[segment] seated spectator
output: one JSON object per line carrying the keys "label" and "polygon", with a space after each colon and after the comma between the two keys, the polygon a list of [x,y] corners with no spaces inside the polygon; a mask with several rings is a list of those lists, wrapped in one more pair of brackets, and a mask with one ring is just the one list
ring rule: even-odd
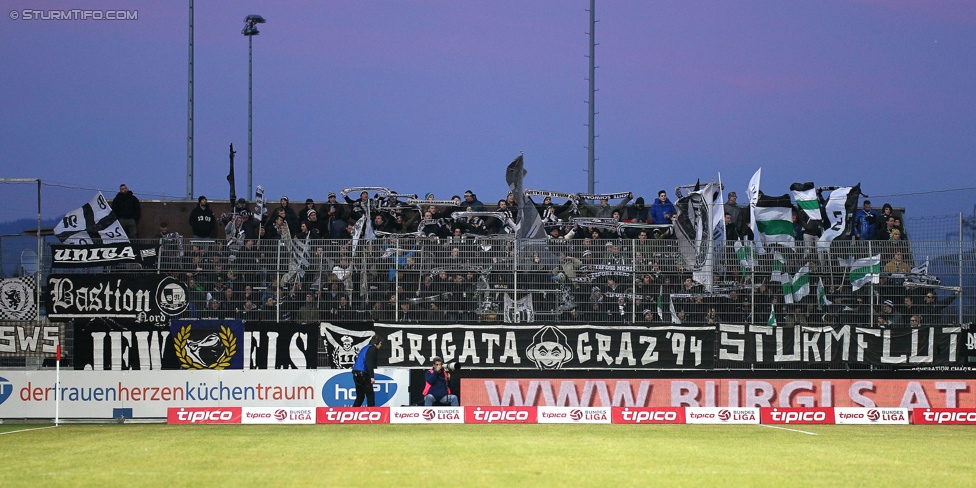
{"label": "seated spectator", "polygon": [[885,273],[908,273],[911,271],[911,267],[903,260],[903,253],[896,251],[893,256],[892,260],[885,264],[884,269]]}

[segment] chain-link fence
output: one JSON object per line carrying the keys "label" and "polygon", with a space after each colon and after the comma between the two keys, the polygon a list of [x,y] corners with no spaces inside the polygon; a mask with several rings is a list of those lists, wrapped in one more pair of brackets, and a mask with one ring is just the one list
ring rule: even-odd
{"label": "chain-link fence", "polygon": [[156,269],[139,269],[135,264],[82,272],[169,273],[188,285],[190,306],[185,317],[310,322],[326,321],[567,323],[572,322],[660,325],[664,324],[773,323],[780,325],[843,324],[892,327],[969,322],[973,320],[976,262],[972,241],[838,241],[827,247],[798,241],[793,248],[777,247],[759,255],[749,244],[719,244],[711,271],[695,270],[683,262],[675,240],[636,239],[632,240],[565,239],[531,240],[481,236],[476,238],[408,238],[345,240],[249,240],[236,247],[223,241],[177,238],[163,240]]}

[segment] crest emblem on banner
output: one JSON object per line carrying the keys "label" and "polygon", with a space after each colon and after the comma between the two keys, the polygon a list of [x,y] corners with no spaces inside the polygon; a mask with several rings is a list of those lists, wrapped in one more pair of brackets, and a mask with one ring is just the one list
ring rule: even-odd
{"label": "crest emblem on banner", "polygon": [[0,280],[0,320],[28,321],[37,319],[37,309],[34,296],[35,286],[33,276],[24,276],[26,277]]}
{"label": "crest emblem on banner", "polygon": [[563,332],[554,326],[544,326],[534,334],[532,342],[526,350],[527,357],[534,362],[538,369],[545,370],[558,369],[573,359],[573,352],[566,336]]}
{"label": "crest emblem on banner", "polygon": [[176,355],[184,369],[209,369],[220,370],[228,368],[237,352],[237,339],[230,327],[220,326],[219,332],[209,334],[198,340],[191,339],[192,324],[188,324],[180,328],[174,339],[174,346]]}

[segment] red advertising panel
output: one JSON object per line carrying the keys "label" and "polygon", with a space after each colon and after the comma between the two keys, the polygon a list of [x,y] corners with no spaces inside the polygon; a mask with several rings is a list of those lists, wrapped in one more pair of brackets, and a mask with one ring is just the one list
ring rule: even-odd
{"label": "red advertising panel", "polygon": [[835,424],[835,416],[833,408],[760,408],[760,424]]}
{"label": "red advertising panel", "polygon": [[612,424],[685,424],[685,409],[682,407],[612,407]]}
{"label": "red advertising panel", "polygon": [[965,409],[937,408],[925,409],[917,408],[912,411],[912,422],[915,424],[931,424],[954,425],[976,425],[976,409],[969,408]]}
{"label": "red advertising panel", "polygon": [[168,408],[167,415],[167,424],[240,424],[242,419],[242,407],[186,407],[184,408]]}
{"label": "red advertising panel", "polygon": [[976,379],[929,380],[815,379],[517,379],[464,378],[462,382],[463,395],[462,401],[465,406],[553,406],[602,407],[743,407],[812,408],[821,407],[916,408],[976,408]]}
{"label": "red advertising panel", "polygon": [[537,412],[535,407],[486,407],[465,408],[465,423],[537,423]]}
{"label": "red advertising panel", "polygon": [[389,423],[390,420],[389,407],[363,407],[359,408],[349,407],[318,407],[316,410],[316,424],[368,424]]}

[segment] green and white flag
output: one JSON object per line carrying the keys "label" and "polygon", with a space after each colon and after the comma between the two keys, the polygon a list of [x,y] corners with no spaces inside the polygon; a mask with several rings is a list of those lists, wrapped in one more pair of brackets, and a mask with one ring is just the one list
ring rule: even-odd
{"label": "green and white flag", "polygon": [[831,301],[827,299],[826,292],[823,282],[821,277],[818,284],[817,295],[818,310],[825,310],[828,305],[832,305]]}
{"label": "green and white flag", "polygon": [[880,254],[871,257],[853,260],[850,264],[849,280],[854,291],[869,283],[879,284],[880,278]]}
{"label": "green and white flag", "polygon": [[774,251],[773,256],[773,261],[771,267],[771,276],[770,281],[778,283],[789,284],[791,281],[790,275],[786,271],[786,262],[784,256],[778,251]]}
{"label": "green and white flag", "polygon": [[818,196],[813,182],[808,182],[804,183],[793,183],[790,188],[792,195],[796,202],[797,207],[804,212],[809,220],[821,220],[822,218]]}
{"label": "green and white flag", "polygon": [[771,303],[771,310],[767,323],[768,326],[777,326],[777,321],[775,313],[775,308]]}
{"label": "green and white flag", "polygon": [[789,293],[788,294],[784,288],[784,299],[785,303],[797,303],[810,294],[810,279],[809,262],[801,267],[791,280]]}
{"label": "green and white flag", "polygon": [[774,197],[764,195],[759,198],[754,211],[758,232],[755,239],[760,240],[763,248],[772,245],[781,245],[786,247],[793,248],[795,244],[792,219],[792,203],[789,195]]}
{"label": "green and white flag", "polygon": [[733,246],[737,257],[741,266],[741,272],[743,277],[747,276],[752,270],[756,264],[757,254],[754,245],[751,241],[743,241],[735,240]]}

